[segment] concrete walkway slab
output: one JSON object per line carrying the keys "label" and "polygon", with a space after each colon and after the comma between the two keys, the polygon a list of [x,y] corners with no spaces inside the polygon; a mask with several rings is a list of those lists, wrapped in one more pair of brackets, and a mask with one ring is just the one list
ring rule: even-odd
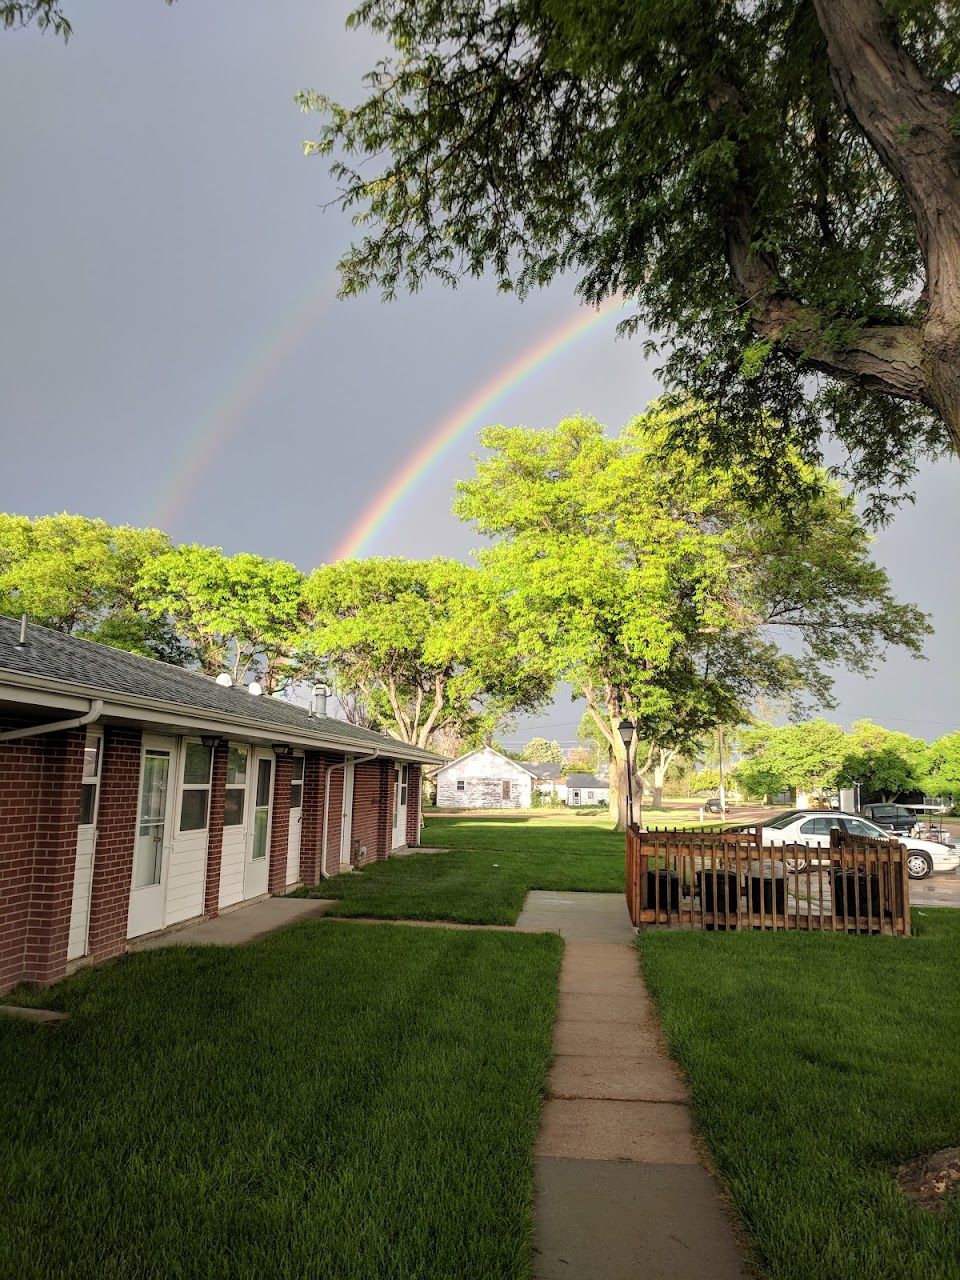
{"label": "concrete walkway slab", "polygon": [[251,942],[301,920],[322,917],[334,904],[334,900],[272,897],[260,900],[174,931],[170,931],[130,942],[128,950],[143,951],[175,946],[236,946]]}
{"label": "concrete walkway slab", "polygon": [[541,1157],[537,1161],[538,1196],[536,1210],[537,1257],[534,1269],[539,1280],[688,1280],[742,1280],[752,1274],[744,1268],[726,1217],[725,1207],[709,1174],[701,1166],[592,1160],[571,1160]]}
{"label": "concrete walkway slab", "polygon": [[548,1078],[549,1095],[556,1098],[588,1098],[636,1101],[685,1103],[687,1099],[686,1084],[678,1071],[657,1052],[644,1057],[638,1056],[611,1059],[605,1056],[557,1055]]}
{"label": "concrete walkway slab", "polygon": [[537,1143],[536,1280],[577,1277],[587,1280],[667,1280],[731,1280],[748,1274],[718,1185],[705,1167],[695,1143],[685,1081],[663,1048],[655,1007],[642,981],[625,900],[619,895],[530,893],[517,927],[559,932],[565,939],[554,1040],[555,1055]]}
{"label": "concrete walkway slab", "polygon": [[561,933],[565,939],[615,943],[629,943],[634,936],[624,897],[618,894],[592,893],[576,893],[560,894],[550,891],[532,891],[528,894],[516,926],[519,931],[549,931]]}
{"label": "concrete walkway slab", "polygon": [[627,1160],[668,1164],[700,1164],[700,1158],[693,1144],[690,1112],[685,1105],[614,1100],[551,1098],[544,1104],[536,1149],[537,1155],[599,1160]]}

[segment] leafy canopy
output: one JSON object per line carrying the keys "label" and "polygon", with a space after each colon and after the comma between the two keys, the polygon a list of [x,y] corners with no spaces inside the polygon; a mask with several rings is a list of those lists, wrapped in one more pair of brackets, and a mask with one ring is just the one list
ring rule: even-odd
{"label": "leafy canopy", "polygon": [[34,518],[0,512],[0,613],[15,616],[25,613],[42,625],[166,661],[181,662],[185,658],[182,647],[165,617],[158,618],[143,608],[136,584],[144,565],[171,548],[167,535],[158,530],[109,525],[102,520],[64,513]]}
{"label": "leafy canopy", "polygon": [[324,117],[318,136],[305,150],[332,156],[339,201],[363,232],[341,262],[344,295],[376,285],[387,298],[434,275],[448,284],[492,270],[500,288],[524,294],[570,272],[588,303],[622,293],[635,307],[626,329],[643,324],[665,344],[664,378],[692,413],[706,404],[712,449],[718,458],[747,457],[758,481],[780,484],[788,443],[817,461],[824,423],[846,450],[848,474],[875,490],[877,518],[890,511],[885,490],[908,479],[919,457],[960,445],[960,356],[956,348],[960,271],[960,3],[948,0],[651,0],[629,5],[616,0],[362,0],[349,21],[385,35],[394,50],[369,73],[367,99],[350,107],[314,91],[298,94],[301,107]]}
{"label": "leafy canopy", "polygon": [[307,583],[306,597],[311,614],[311,647],[329,663],[339,692],[359,691],[372,724],[403,740],[426,746],[435,734],[446,732],[468,740],[489,734],[504,715],[514,710],[535,708],[548,698],[552,685],[548,675],[516,645],[503,607],[478,571],[456,561],[439,558],[424,562],[376,558],[344,561],[316,569]]}

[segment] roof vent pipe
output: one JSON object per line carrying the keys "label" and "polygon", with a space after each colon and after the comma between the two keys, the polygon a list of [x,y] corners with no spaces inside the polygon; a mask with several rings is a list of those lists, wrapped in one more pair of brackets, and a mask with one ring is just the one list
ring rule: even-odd
{"label": "roof vent pipe", "polygon": [[314,685],[312,690],[313,700],[311,709],[313,714],[317,716],[327,716],[327,701],[329,690],[326,684],[319,683]]}
{"label": "roof vent pipe", "polygon": [[22,613],[20,623],[20,633],[16,648],[27,648],[27,625],[28,617],[27,613]]}

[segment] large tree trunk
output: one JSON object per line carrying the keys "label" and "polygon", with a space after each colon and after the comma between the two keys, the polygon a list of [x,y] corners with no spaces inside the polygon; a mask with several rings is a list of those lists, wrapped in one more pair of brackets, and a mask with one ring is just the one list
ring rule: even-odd
{"label": "large tree trunk", "polygon": [[917,398],[935,407],[941,414],[960,453],[960,140],[952,130],[960,97],[927,80],[897,40],[878,0],[813,0],[818,20],[825,36],[833,84],[843,106],[860,127],[887,169],[895,176],[913,209],[926,276],[925,296],[929,308],[921,324],[920,372],[926,392]]}
{"label": "large tree trunk", "polygon": [[[864,324],[841,348],[823,341],[826,318],[814,308],[782,291],[776,260],[755,245],[749,156],[742,156],[742,181],[728,213],[727,256],[733,280],[757,335],[770,340],[806,366],[853,382],[866,389],[924,405],[940,414],[960,454],[960,141],[950,129],[960,98],[926,79],[894,36],[878,0],[812,0],[826,42],[830,73],[839,101],[902,188],[913,210],[925,273],[925,314],[918,324]],[[731,83],[716,90],[717,105],[738,104],[739,91]]]}

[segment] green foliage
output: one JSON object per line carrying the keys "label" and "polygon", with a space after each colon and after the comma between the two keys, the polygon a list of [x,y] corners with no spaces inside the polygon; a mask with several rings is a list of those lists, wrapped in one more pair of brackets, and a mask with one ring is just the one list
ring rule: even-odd
{"label": "green foliage", "polygon": [[0,26],[7,29],[24,27],[34,22],[41,31],[51,29],[67,41],[72,33],[72,26],[64,14],[59,0],[0,0]]}
{"label": "green foliage", "polygon": [[549,741],[542,737],[534,737],[523,749],[520,758],[524,761],[536,763],[553,763],[559,765],[564,764],[564,757],[562,749],[557,741]]}
{"label": "green foliage", "polygon": [[136,586],[143,567],[170,550],[169,537],[157,530],[108,525],[102,520],[64,513],[36,518],[0,513],[0,612],[14,617],[24,612],[41,625],[170,662],[183,662],[186,655],[168,621],[145,610]]}
{"label": "green foliage", "polygon": [[186,544],[156,556],[143,565],[137,585],[144,608],[156,619],[169,619],[186,642],[195,661],[207,675],[229,670],[236,682],[255,677],[270,694],[299,679],[308,679],[323,668],[305,646],[303,593],[305,577],[291,564],[245,553],[225,557],[221,549]]}
{"label": "green foliage", "polygon": [[751,796],[769,795],[789,787],[804,791],[829,791],[837,784],[847,748],[847,740],[840,726],[820,718],[780,727],[761,725],[742,734],[742,747],[749,754],[734,770],[738,783]]}
{"label": "green foliage", "polygon": [[[948,449],[950,436],[928,398],[882,395],[883,340],[911,342],[924,311],[924,271],[916,219],[896,162],[868,142],[869,102],[859,118],[839,96],[840,83],[815,5],[789,0],[734,5],[716,0],[650,0],[627,7],[619,0],[473,0],[443,5],[431,0],[363,0],[351,18],[390,40],[395,52],[370,71],[367,100],[349,108],[313,91],[297,95],[301,108],[324,118],[307,151],[330,156],[339,200],[363,232],[341,263],[344,295],[377,286],[387,298],[434,275],[447,284],[490,270],[502,290],[524,293],[572,273],[589,303],[622,293],[635,307],[624,327],[646,326],[667,353],[662,376],[692,413],[674,423],[678,437],[707,428],[714,460],[746,459],[754,492],[791,484],[790,445],[817,461],[824,426],[842,442],[848,473],[875,492],[874,517],[890,511],[890,487],[908,481],[919,457]],[[885,5],[889,34],[916,62],[915,78],[903,82],[903,120],[916,103],[915,84],[925,74],[937,110],[957,111],[959,0]],[[855,356],[872,350],[873,378]],[[924,196],[935,212],[940,192],[931,186]],[[702,403],[724,414],[706,417],[696,406]]]}
{"label": "green foliage", "polygon": [[847,742],[847,751],[840,764],[838,780],[842,785],[859,782],[864,800],[875,796],[886,801],[897,799],[902,794],[921,789],[928,753],[928,745],[924,740],[886,729],[867,720],[861,720],[854,723]]}
{"label": "green foliage", "polygon": [[501,601],[483,575],[459,562],[438,558],[425,562],[375,558],[337,563],[317,569],[306,584],[312,649],[330,662],[338,689],[359,691],[375,725],[408,742],[426,746],[434,733],[451,730],[461,739],[486,738],[506,713],[538,707],[549,697],[553,683],[541,664],[518,648]]}
{"label": "green foliage", "polygon": [[927,794],[949,797],[956,803],[960,798],[960,732],[954,732],[941,737],[931,744],[927,756],[925,773],[922,784]]}
{"label": "green foliage", "polygon": [[711,466],[704,456],[668,449],[671,416],[655,407],[613,439],[592,419],[568,418],[552,430],[493,427],[480,436],[489,456],[478,462],[476,478],[458,485],[457,513],[496,541],[479,555],[483,572],[502,598],[520,649],[586,699],[590,715],[619,767],[625,754],[617,727],[622,715],[636,722],[648,759],[634,762],[639,774],[654,765],[657,749],[687,749],[717,724],[738,723],[759,694],[787,697],[800,709],[809,693],[821,703],[829,699],[832,668],[840,664],[865,672],[891,643],[917,654],[928,625],[921,614],[894,601],[886,576],[868,557],[869,543],[850,502],[821,476],[807,472],[804,500],[792,511],[759,512],[738,497],[737,476]]}

